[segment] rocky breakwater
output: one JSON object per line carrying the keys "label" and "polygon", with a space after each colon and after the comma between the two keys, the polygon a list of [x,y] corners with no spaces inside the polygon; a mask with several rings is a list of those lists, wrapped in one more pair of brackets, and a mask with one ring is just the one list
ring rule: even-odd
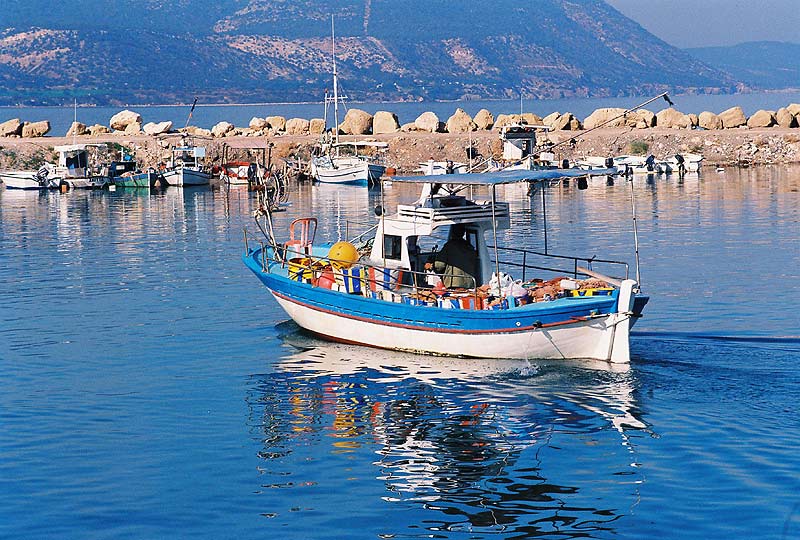
{"label": "rocky breakwater", "polygon": [[[374,115],[358,109],[350,109],[338,127],[339,134],[371,138],[391,142],[387,161],[402,171],[410,171],[429,158],[463,160],[465,146],[471,145],[484,157],[499,156],[502,148],[497,132],[504,126],[515,124],[542,126],[540,142],[548,139],[555,144],[560,158],[578,158],[586,156],[612,156],[624,153],[651,153],[659,157],[688,152],[704,154],[707,164],[749,163],[756,164],[800,162],[800,104],[792,104],[777,110],[759,110],[748,117],[739,106],[720,112],[685,113],[671,107],[656,112],[642,109],[631,112],[616,108],[599,108],[582,120],[570,112],[554,112],[542,117],[533,113],[495,115],[483,108],[473,118],[461,108],[445,119],[428,110],[412,121],[401,125],[396,113],[378,110]],[[35,139],[47,138],[54,146],[78,137],[96,141],[116,142],[130,148],[144,165],[163,159],[164,149],[185,134],[205,139],[211,157],[222,154],[216,150],[236,139],[251,139],[243,146],[259,146],[274,143],[276,157],[306,156],[326,128],[324,119],[286,118],[282,116],[253,117],[246,128],[222,121],[208,129],[192,126],[175,130],[172,122],[145,122],[136,111],[124,110],[111,117],[107,125],[88,126],[74,122],[63,139],[51,136],[49,121],[25,122],[17,118],[0,122],[0,147],[15,146],[15,154]],[[33,145],[40,151],[41,141]]]}

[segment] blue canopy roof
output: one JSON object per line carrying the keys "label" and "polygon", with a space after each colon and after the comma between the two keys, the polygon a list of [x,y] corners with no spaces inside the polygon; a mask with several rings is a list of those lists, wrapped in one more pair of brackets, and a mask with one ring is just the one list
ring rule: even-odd
{"label": "blue canopy roof", "polygon": [[594,169],[590,170],[574,169],[542,169],[538,170],[509,170],[493,172],[459,174],[388,177],[392,182],[421,183],[457,184],[466,185],[497,185],[515,183],[525,181],[539,181],[602,175],[612,175],[617,173],[616,169]]}

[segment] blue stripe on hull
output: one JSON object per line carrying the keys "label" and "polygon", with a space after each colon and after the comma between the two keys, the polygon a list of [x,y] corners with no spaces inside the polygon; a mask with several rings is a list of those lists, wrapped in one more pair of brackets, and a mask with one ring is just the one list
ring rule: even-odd
{"label": "blue stripe on hull", "polygon": [[330,290],[291,280],[277,273],[262,272],[260,262],[260,249],[242,257],[245,263],[274,294],[302,306],[352,319],[399,327],[450,333],[513,333],[532,330],[536,328],[569,324],[581,321],[593,314],[607,314],[616,311],[617,291],[611,296],[586,297],[531,304],[518,308],[502,310],[484,310],[448,309],[389,302]]}

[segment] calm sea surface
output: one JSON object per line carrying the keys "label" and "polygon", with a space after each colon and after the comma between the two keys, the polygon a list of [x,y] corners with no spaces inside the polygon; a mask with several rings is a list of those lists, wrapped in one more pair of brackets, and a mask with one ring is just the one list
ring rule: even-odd
{"label": "calm sea surface", "polygon": [[[170,188],[162,192],[107,192],[33,193],[0,191],[0,539],[210,538],[363,539],[390,538],[571,538],[792,539],[800,537],[800,197],[800,168],[761,168],[673,179],[634,180],[644,289],[652,298],[632,340],[633,361],[627,371],[582,362],[474,361],[425,357],[323,343],[301,333],[241,262],[243,226],[252,226],[253,198],[244,190]],[[553,252],[608,255],[632,261],[629,185],[594,179],[587,191],[557,185],[546,193],[550,248]],[[346,220],[368,218],[381,193],[359,188],[325,189],[304,185],[293,189],[291,207],[277,217],[277,228],[312,211],[324,217],[319,234],[330,241],[345,235]],[[504,241],[541,244],[541,200],[528,200],[522,188],[508,187],[505,194],[513,208],[514,229]],[[385,190],[389,204],[417,196],[397,183]]]}
{"label": "calm sea surface", "polygon": [[[597,108],[606,107],[632,108],[646,101],[647,97],[626,97],[622,98],[573,98],[542,100],[510,100],[442,102],[376,103],[350,103],[346,106],[362,109],[372,114],[382,109],[396,113],[401,123],[413,122],[422,112],[433,111],[444,121],[460,107],[473,116],[484,107],[495,115],[531,112],[544,116],[554,112],[571,112],[580,118],[585,118]],[[323,118],[323,107],[321,98],[319,103],[289,104],[209,105],[199,104],[192,115],[190,124],[209,129],[219,122],[228,121],[239,127],[247,127],[252,117],[278,116],[308,118]],[[728,95],[700,95],[672,96],[675,107],[683,112],[698,114],[706,110],[718,113],[734,106],[741,106],[748,116],[760,109],[776,110],[789,104],[800,102],[800,91]],[[49,120],[51,124],[50,136],[64,136],[75,118],[86,125],[108,125],[111,117],[125,107],[67,107],[24,108],[12,107],[0,108],[0,122],[14,118],[29,122]],[[175,129],[185,126],[191,106],[132,106],[126,107],[139,113],[145,122],[173,121]],[[646,107],[656,112],[669,106],[665,101],[659,100]],[[344,109],[339,113],[342,120],[345,113]],[[329,115],[334,115],[331,107]]]}

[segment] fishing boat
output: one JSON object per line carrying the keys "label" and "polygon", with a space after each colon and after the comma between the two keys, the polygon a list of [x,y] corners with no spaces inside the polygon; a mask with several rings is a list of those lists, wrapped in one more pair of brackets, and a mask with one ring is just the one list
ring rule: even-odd
{"label": "fishing boat", "polygon": [[376,161],[374,156],[367,155],[362,151],[366,148],[372,148],[374,153],[384,150],[389,146],[386,142],[358,141],[340,142],[337,137],[335,142],[327,147],[323,146],[323,154],[312,159],[311,164],[312,175],[318,182],[323,183],[367,185],[376,183],[386,171],[386,167]]}
{"label": "fishing boat", "polygon": [[101,143],[94,144],[75,144],[59,146],[55,146],[54,150],[58,153],[58,162],[49,175],[51,184],[63,190],[74,189],[101,189],[107,187],[111,180],[108,167],[108,145]]}
{"label": "fishing boat", "polygon": [[[339,118],[338,109],[341,98],[339,88],[336,60],[335,41],[335,35],[332,16],[331,23],[332,41],[333,93],[330,97],[326,91],[324,101],[324,119],[326,127],[322,140],[318,149],[320,154],[310,160],[310,169],[312,176],[317,182],[324,183],[367,185],[374,183],[384,174],[386,167],[375,159],[375,155],[367,155],[364,150],[369,148],[373,154],[380,150],[384,150],[389,146],[384,142],[360,141],[340,141],[339,132]],[[332,129],[327,129],[328,115],[328,106],[331,102],[333,104],[334,114],[334,125]]]}
{"label": "fishing boat", "polygon": [[[548,252],[546,239],[543,252],[499,245],[499,232],[511,228],[510,204],[496,200],[496,187],[521,182],[548,183],[553,180],[586,176],[587,171],[549,169],[446,176],[449,184],[441,184],[442,176],[394,178],[394,182],[422,183],[422,196],[412,204],[399,204],[395,213],[377,212],[377,222],[370,232],[348,242],[315,244],[316,217],[293,220],[285,242],[277,240],[269,208],[263,208],[257,221],[267,241],[251,248],[246,234],[243,260],[298,326],[333,341],[446,356],[489,358],[589,358],[615,363],[629,363],[629,332],[648,299],[640,293],[639,280],[630,277],[628,263],[591,256],[565,256]],[[454,252],[445,244],[441,250],[431,245],[445,230],[452,241],[468,246],[469,265],[444,260]],[[490,200],[470,199],[460,193],[469,187],[470,191],[490,190]],[[610,174],[610,170],[598,170],[595,174]]]}
{"label": "fishing boat", "polygon": [[205,161],[206,153],[205,148],[187,144],[172,147],[170,165],[163,173],[163,178],[166,184],[172,186],[181,186],[204,185],[208,185],[212,174],[205,169]]}

